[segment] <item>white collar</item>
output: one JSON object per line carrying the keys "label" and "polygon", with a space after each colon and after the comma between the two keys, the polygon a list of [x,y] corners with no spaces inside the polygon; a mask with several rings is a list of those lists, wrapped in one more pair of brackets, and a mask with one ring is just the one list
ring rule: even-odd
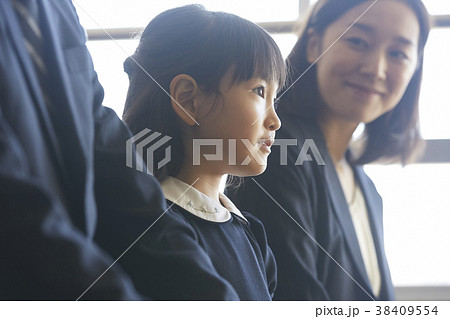
{"label": "white collar", "polygon": [[209,197],[188,184],[187,184],[176,178],[169,176],[160,184],[166,199],[171,201],[194,215],[205,220],[219,223],[228,221],[231,217],[231,213],[236,215],[248,223],[247,219],[242,214],[236,207],[231,200],[221,193],[219,193],[219,199],[222,205],[213,200]]}

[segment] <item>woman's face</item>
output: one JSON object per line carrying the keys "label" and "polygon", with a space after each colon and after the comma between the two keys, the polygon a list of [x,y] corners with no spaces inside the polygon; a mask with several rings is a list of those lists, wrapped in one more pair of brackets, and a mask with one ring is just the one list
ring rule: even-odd
{"label": "woman's face", "polygon": [[399,1],[390,1],[380,0],[368,9],[373,2],[369,1],[353,8],[329,26],[321,36],[312,32],[308,45],[308,60],[311,64],[318,59],[316,66],[319,91],[323,102],[323,115],[329,118],[342,120],[356,124],[361,122],[368,123],[394,108],[402,97],[416,69],[418,58],[418,45],[420,29],[417,17],[410,7]]}

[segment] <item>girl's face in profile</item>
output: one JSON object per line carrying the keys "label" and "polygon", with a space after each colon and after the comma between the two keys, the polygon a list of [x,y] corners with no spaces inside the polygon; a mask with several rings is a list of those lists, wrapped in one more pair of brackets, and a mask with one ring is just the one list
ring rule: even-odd
{"label": "girl's face in profile", "polygon": [[[352,9],[329,26],[321,37],[312,31],[308,46],[308,61],[312,63],[324,53],[317,63],[317,75],[319,91],[322,99],[324,116],[331,118],[336,118],[354,123],[369,123],[396,106],[402,97],[416,69],[418,58],[418,45],[420,29],[417,17],[410,7],[399,1],[388,1],[380,0],[362,15],[362,14],[373,2],[368,1]],[[349,30],[345,32],[355,21],[357,21]]]}
{"label": "girl's face in profile", "polygon": [[222,174],[232,174],[238,176],[245,176],[258,175],[265,170],[268,156],[275,136],[275,131],[281,127],[280,121],[274,110],[274,102],[277,91],[277,84],[255,77],[237,84],[232,83],[233,67],[221,79],[219,88],[221,95],[221,100],[215,107],[210,110],[204,120],[199,123],[197,136],[212,139],[219,139],[223,141],[223,161],[207,161],[202,163]]}

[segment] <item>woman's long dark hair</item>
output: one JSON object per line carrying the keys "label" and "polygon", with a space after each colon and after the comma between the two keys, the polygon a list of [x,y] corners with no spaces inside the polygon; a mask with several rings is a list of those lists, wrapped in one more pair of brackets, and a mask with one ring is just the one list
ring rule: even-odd
{"label": "woman's long dark hair", "polygon": [[[420,28],[420,35],[418,49],[418,66],[401,100],[393,109],[366,125],[362,137],[364,141],[364,149],[360,156],[353,160],[355,164],[363,165],[380,159],[389,161],[396,160],[404,164],[412,160],[422,143],[419,125],[418,106],[423,67],[423,55],[430,28],[429,15],[421,0],[396,0],[406,4],[416,13]],[[290,54],[287,60],[292,71],[291,78],[291,83],[303,74],[302,78],[293,85],[286,85],[287,90],[280,94],[279,110],[300,116],[315,119],[319,116],[318,111],[320,103],[320,96],[318,86],[316,66],[308,62],[306,49],[309,39],[308,30],[313,30],[321,36],[329,26],[351,9],[363,3],[373,1],[365,0],[319,0],[311,12],[303,28],[303,32]]]}
{"label": "woman's long dark hair", "polygon": [[[161,181],[168,175],[173,176],[177,174],[185,157],[182,141],[182,133],[177,116],[171,105],[171,101],[168,95],[170,83],[174,77],[180,74],[187,74],[194,78],[201,89],[206,93],[220,98],[219,85],[221,79],[230,68],[234,67],[233,82],[237,84],[257,76],[267,81],[274,81],[282,89],[286,76],[285,63],[278,47],[270,35],[256,24],[229,13],[207,11],[201,5],[189,5],[168,10],[158,15],[150,22],[141,36],[139,45],[135,53],[125,61],[124,67],[129,77],[130,83],[123,118],[135,134],[147,128],[170,137],[171,161],[163,167],[153,169],[155,177]],[[153,154],[155,164],[166,157],[163,149]]]}

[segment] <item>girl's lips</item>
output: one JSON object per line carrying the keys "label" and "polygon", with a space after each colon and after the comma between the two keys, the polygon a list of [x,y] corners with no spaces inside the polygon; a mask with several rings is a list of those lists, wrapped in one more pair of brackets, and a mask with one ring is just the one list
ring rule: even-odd
{"label": "girl's lips", "polygon": [[270,148],[273,144],[274,142],[274,138],[270,137],[268,138],[261,139],[258,141],[258,145],[259,143],[261,149],[269,153],[271,152]]}
{"label": "girl's lips", "polygon": [[266,144],[262,144],[260,148],[262,150],[268,153],[272,153],[271,152],[270,146],[269,146]]}

